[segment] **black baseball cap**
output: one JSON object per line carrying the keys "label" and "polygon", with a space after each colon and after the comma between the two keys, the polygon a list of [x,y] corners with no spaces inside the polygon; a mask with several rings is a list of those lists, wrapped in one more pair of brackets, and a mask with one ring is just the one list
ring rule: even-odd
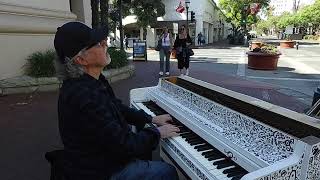
{"label": "black baseball cap", "polygon": [[75,21],[73,22],[69,22],[57,28],[57,31],[55,35],[54,42],[54,46],[57,54],[61,63],[65,63],[65,58],[67,57],[71,59],[83,49],[88,48],[88,49],[104,39],[106,39],[107,35],[107,28],[92,29],[83,23]]}

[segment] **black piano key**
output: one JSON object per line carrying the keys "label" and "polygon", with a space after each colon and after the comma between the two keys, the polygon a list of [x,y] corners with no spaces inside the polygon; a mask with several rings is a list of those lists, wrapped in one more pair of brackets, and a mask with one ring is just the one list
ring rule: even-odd
{"label": "black piano key", "polygon": [[191,142],[190,143],[191,146],[198,145],[198,144],[207,143],[205,141],[201,139],[202,140],[195,140]]}
{"label": "black piano key", "polygon": [[248,173],[242,173],[242,174],[232,177],[231,180],[240,180],[243,176],[247,174]]}
{"label": "black piano key", "polygon": [[189,143],[189,141],[196,140],[201,140],[201,139],[197,134],[196,136],[188,137],[185,138],[187,142],[188,141]]}
{"label": "black piano key", "polygon": [[238,171],[227,173],[227,177],[233,177],[244,174],[245,173],[247,173],[243,170],[240,170]]}
{"label": "black piano key", "polygon": [[181,127],[180,129],[179,127],[180,131],[189,131],[191,130],[185,127]]}
{"label": "black piano key", "polygon": [[201,143],[201,144],[206,142],[202,139],[200,138],[193,138],[189,140],[187,138],[186,140],[189,144],[193,146],[193,145],[197,145]]}
{"label": "black piano key", "polygon": [[213,154],[222,154],[223,155],[220,151],[214,148],[212,150],[208,151],[202,153],[203,156],[207,157]]}
{"label": "black piano key", "polygon": [[201,151],[212,149],[214,148],[209,144],[205,143],[207,144],[195,146],[194,148],[198,151],[200,152]]}
{"label": "black piano key", "polygon": [[219,159],[226,158],[226,156],[222,154],[217,154],[213,155],[209,155],[211,156],[207,157],[208,161],[211,161]]}
{"label": "black piano key", "polygon": [[224,160],[220,160],[213,163],[213,165],[216,165],[224,163],[224,162],[230,160],[226,158]]}
{"label": "black piano key", "polygon": [[213,163],[213,165],[217,165],[217,169],[220,169],[228,167],[235,165],[236,165],[234,162],[229,159],[224,159],[226,160],[217,161]]}
{"label": "black piano key", "polygon": [[190,130],[188,129],[183,128],[179,128],[179,129],[181,133],[184,132],[190,132]]}
{"label": "black piano key", "polygon": [[245,170],[239,166],[234,167],[229,169],[224,170],[223,173],[226,174],[230,174],[242,172],[245,172]]}
{"label": "black piano key", "polygon": [[192,132],[192,133],[182,135],[182,138],[189,138],[194,136],[198,136],[196,134]]}

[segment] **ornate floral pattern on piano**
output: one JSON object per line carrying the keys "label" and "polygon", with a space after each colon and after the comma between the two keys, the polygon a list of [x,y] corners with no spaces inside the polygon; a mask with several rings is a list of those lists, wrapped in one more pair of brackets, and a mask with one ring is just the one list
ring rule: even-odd
{"label": "ornate floral pattern on piano", "polygon": [[302,156],[298,164],[291,166],[288,167],[277,171],[267,176],[259,178],[258,180],[299,180],[301,176],[301,167],[303,158]]}
{"label": "ornate floral pattern on piano", "polygon": [[[295,143],[295,139],[288,135],[264,124],[245,115],[223,106],[206,98],[193,93],[183,88],[166,81],[161,82],[161,92],[164,93],[164,97],[170,97],[172,98],[189,109],[189,111],[179,106],[177,106],[180,110],[192,117],[216,133],[218,133],[232,142],[240,148],[245,150],[262,160],[270,164],[289,157],[293,152]],[[195,113],[205,118],[206,122],[198,118]]]}
{"label": "ornate floral pattern on piano", "polygon": [[307,180],[318,180],[320,177],[320,144],[316,144],[318,145],[314,145],[311,150],[311,155],[309,159],[309,161],[307,173]]}

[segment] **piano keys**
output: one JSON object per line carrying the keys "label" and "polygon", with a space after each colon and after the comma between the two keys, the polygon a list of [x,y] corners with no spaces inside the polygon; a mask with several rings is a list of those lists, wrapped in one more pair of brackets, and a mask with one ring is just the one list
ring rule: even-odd
{"label": "piano keys", "polygon": [[130,92],[130,103],[132,107],[143,110],[152,116],[168,113],[173,117],[175,125],[181,129],[179,136],[162,140],[160,144],[161,148],[161,155],[165,160],[172,161],[180,171],[191,179],[245,179],[249,180],[256,179],[262,180],[269,179],[319,179],[320,157],[319,158],[320,140],[319,123],[313,118],[284,109],[263,101],[209,84],[189,77],[171,77],[159,79],[159,84],[154,87],[135,89]]}
{"label": "piano keys", "polygon": [[[239,166],[235,163],[228,157],[215,148],[188,128],[181,123],[177,119],[173,118],[173,124],[180,128],[180,132],[178,137],[174,137],[175,141],[179,142],[192,156],[200,161],[212,175],[221,179],[226,179],[235,180],[239,179],[247,173],[247,171]],[[148,112],[151,111],[150,115],[158,115],[167,114],[167,112],[160,108],[158,105],[151,101],[141,103],[149,110],[145,111],[149,114]]]}

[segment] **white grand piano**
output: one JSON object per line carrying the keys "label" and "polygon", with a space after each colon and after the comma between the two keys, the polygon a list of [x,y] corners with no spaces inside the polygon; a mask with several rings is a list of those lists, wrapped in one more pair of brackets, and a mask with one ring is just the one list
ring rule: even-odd
{"label": "white grand piano", "polygon": [[320,125],[319,120],[266,102],[261,100],[226,89],[186,76],[160,78],[158,86],[134,89],[130,93],[130,103],[132,107],[143,110],[153,116],[168,113],[174,118],[174,124],[178,126],[181,131],[178,137],[170,138],[162,140],[160,146],[162,159],[176,166],[181,179],[224,180],[230,179],[235,180],[239,179],[244,180],[320,180]]}

